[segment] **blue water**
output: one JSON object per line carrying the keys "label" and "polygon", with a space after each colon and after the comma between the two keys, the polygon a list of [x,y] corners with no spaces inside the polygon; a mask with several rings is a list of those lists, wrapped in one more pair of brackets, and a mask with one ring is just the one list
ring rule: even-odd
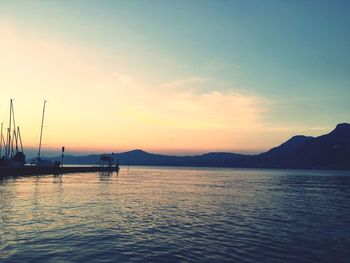
{"label": "blue water", "polygon": [[94,173],[34,177],[0,179],[0,262],[350,262],[350,172],[271,170],[235,169],[159,168],[151,167],[131,167],[129,171],[124,166],[118,176]]}

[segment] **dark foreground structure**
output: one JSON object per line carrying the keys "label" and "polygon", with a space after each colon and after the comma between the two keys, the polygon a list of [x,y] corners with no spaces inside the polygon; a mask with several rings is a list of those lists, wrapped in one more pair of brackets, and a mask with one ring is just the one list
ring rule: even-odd
{"label": "dark foreground structure", "polygon": [[74,173],[97,172],[119,172],[119,166],[83,166],[51,167],[26,166],[21,167],[0,167],[0,178],[12,176],[40,175],[61,174]]}

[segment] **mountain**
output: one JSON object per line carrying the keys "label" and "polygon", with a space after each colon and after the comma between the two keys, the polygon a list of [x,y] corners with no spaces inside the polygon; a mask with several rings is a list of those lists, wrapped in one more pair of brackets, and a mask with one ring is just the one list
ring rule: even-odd
{"label": "mountain", "polygon": [[[140,165],[163,166],[198,166],[205,167],[203,166],[221,167],[231,167],[233,161],[239,161],[247,157],[247,156],[239,154],[227,153],[211,153],[195,156],[176,156],[156,154],[150,153],[140,150],[135,150],[127,152],[114,154],[114,158],[119,160],[120,165]],[[98,164],[100,160],[100,154],[92,154],[94,155],[80,156],[76,156],[70,155],[64,156],[64,163],[69,164]],[[62,157],[57,157],[53,158],[49,159],[55,161],[60,161]]]}
{"label": "mountain", "polygon": [[[343,169],[350,170],[350,124],[345,123],[338,124],[334,130],[328,134],[317,137],[310,137],[299,135],[293,137],[279,146],[271,149],[267,152],[256,155],[247,155],[231,153],[216,152],[193,156],[174,156],[149,153],[141,150],[135,150],[127,152],[114,154],[114,158],[119,160],[120,164],[162,166],[187,166],[210,167],[235,167],[258,168],[282,168],[305,169]],[[67,164],[99,164],[100,155],[95,154],[86,156],[65,156],[63,161]],[[53,160],[60,160],[60,157],[50,158]]]}
{"label": "mountain", "polygon": [[260,166],[272,167],[295,168],[329,169],[350,169],[350,124],[343,123],[338,125],[331,133],[314,138],[312,137],[298,136],[294,137],[283,144],[264,153],[259,156],[259,162]]}

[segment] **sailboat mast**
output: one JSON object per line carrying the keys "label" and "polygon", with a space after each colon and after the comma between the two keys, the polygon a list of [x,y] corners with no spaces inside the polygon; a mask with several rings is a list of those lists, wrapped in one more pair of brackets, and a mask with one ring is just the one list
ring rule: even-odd
{"label": "sailboat mast", "polygon": [[[23,154],[23,146],[20,132],[20,128],[18,127],[17,127],[17,139],[18,139],[20,143],[21,151]],[[16,143],[17,145],[17,142]]]}
{"label": "sailboat mast", "polygon": [[12,113],[12,98],[10,101],[10,111],[9,124],[7,137],[6,152],[6,158],[9,158],[10,157],[11,139],[11,129]]}
{"label": "sailboat mast", "polygon": [[12,111],[13,127],[13,134],[11,150],[13,152],[11,153],[13,156],[14,152],[13,154],[14,149],[13,145],[15,142],[15,154],[17,154],[18,150],[18,141],[16,128],[15,117],[15,113],[13,104],[12,102],[11,108],[12,106]]}
{"label": "sailboat mast", "polygon": [[12,119],[13,133],[11,141],[11,146],[10,155],[11,159],[18,151],[18,149],[17,140],[18,142],[16,129],[15,117],[15,113],[13,104],[13,100],[11,104]]}
{"label": "sailboat mast", "polygon": [[40,159],[41,148],[42,142],[42,137],[43,129],[44,119],[45,111],[46,99],[44,102],[42,117],[41,130],[40,136],[39,147],[38,155],[38,159]]}

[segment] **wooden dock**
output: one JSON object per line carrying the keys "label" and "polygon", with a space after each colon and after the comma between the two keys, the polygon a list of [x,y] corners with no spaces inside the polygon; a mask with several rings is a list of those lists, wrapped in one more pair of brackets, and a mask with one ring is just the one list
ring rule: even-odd
{"label": "wooden dock", "polygon": [[100,172],[119,172],[119,166],[113,166],[112,167],[106,166],[75,166],[53,167],[45,167],[31,166],[27,166],[19,167],[0,167],[0,178],[12,176],[19,176],[42,175],[51,175],[51,174],[55,175],[60,174],[77,173]]}

